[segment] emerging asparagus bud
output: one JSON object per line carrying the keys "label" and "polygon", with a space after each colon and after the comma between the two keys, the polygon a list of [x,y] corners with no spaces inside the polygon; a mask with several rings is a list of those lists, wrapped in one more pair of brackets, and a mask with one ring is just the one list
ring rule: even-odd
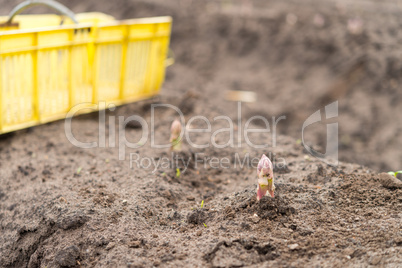
{"label": "emerging asparagus bud", "polygon": [[274,191],[275,189],[273,173],[273,167],[272,163],[269,158],[265,155],[263,154],[258,164],[257,171],[258,178],[257,195],[257,199],[258,201],[264,196],[268,195],[268,192],[273,198],[274,196]]}
{"label": "emerging asparagus bud", "polygon": [[181,139],[180,135],[182,130],[182,126],[179,120],[175,119],[172,124],[171,127],[171,137],[170,135],[171,150],[176,151],[180,151],[181,149]]}

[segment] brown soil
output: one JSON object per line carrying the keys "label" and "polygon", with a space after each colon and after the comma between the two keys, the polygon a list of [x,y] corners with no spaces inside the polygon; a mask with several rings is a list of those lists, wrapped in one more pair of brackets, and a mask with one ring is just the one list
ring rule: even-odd
{"label": "brown soil", "polygon": [[[169,68],[161,97],[124,106],[107,113],[107,117],[139,115],[150,123],[152,103],[168,103],[179,107],[188,119],[196,115],[203,115],[213,121],[213,128],[228,127],[224,120],[213,120],[215,116],[228,115],[237,123],[237,103],[224,101],[225,90],[251,90],[257,92],[258,102],[242,105],[242,126],[253,114],[266,117],[286,115],[287,119],[279,123],[277,145],[264,149],[251,148],[242,141],[241,147],[195,149],[185,144],[181,153],[172,155],[168,149],[154,149],[149,142],[137,149],[126,148],[125,161],[119,160],[119,149],[110,147],[87,149],[75,148],[65,137],[63,120],[0,137],[0,267],[206,267],[278,266],[295,267],[364,267],[369,266],[402,267],[402,181],[378,172],[402,169],[401,98],[399,87],[402,57],[399,47],[401,36],[398,30],[402,22],[399,6],[390,1],[353,1],[352,5],[345,1],[168,1],[63,1],[76,12],[101,11],[122,18],[162,15],[172,15],[174,19],[172,45],[177,64]],[[301,125],[308,116],[334,100],[339,100],[340,165],[331,167],[310,156],[296,140],[301,137]],[[270,155],[275,164],[276,196],[256,201],[256,169],[239,165],[238,157],[259,158],[263,153]],[[74,134],[80,141],[92,141],[97,139],[99,113],[78,116],[73,121]],[[169,140],[169,127],[176,114],[170,109],[161,110],[157,110],[156,141],[161,143]],[[130,168],[130,153],[157,160],[169,158],[169,168]],[[319,149],[325,147],[325,124],[311,129],[308,140]],[[127,138],[133,142],[139,140],[143,130],[133,123],[126,130]],[[354,34],[346,27],[350,18],[358,18],[362,24],[361,32]],[[228,158],[229,168],[212,168],[211,157]],[[195,133],[191,137],[201,143],[210,142],[210,134]],[[271,140],[270,134],[252,134],[253,141]],[[217,143],[222,144],[228,140],[227,132],[217,135]],[[1,0],[3,14],[7,13],[13,4]],[[186,170],[181,162],[172,161],[175,156],[191,162]],[[209,159],[206,164],[194,161],[195,156]],[[286,167],[280,166],[279,159],[286,160]],[[117,127],[106,123],[106,129]]]}

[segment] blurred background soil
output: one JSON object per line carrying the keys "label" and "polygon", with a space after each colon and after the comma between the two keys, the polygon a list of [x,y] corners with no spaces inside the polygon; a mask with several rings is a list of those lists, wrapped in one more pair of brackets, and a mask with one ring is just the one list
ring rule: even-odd
{"label": "blurred background soil", "polygon": [[[202,101],[215,102],[227,114],[234,110],[231,103],[223,101],[226,90],[247,90],[257,92],[258,102],[243,107],[246,118],[259,114],[268,118],[286,116],[278,125],[278,132],[300,140],[303,122],[315,111],[334,101],[339,101],[339,152],[341,160],[361,164],[379,171],[397,170],[401,168],[402,158],[402,97],[400,85],[402,81],[402,52],[399,46],[402,36],[399,29],[402,22],[401,11],[402,1],[320,1],[220,0],[206,1],[184,0],[171,1],[153,0],[140,1],[136,0],[92,1],[67,0],[61,2],[76,12],[98,11],[113,15],[118,19],[149,16],[171,15],[174,20],[171,47],[174,53],[175,64],[168,69],[166,81],[162,94],[172,96],[180,96],[187,92],[198,92]],[[324,149],[326,144],[326,124],[313,125],[306,130],[307,143]],[[18,1],[2,1],[1,13],[6,15]],[[36,13],[50,12],[43,8],[37,7],[29,11]]]}
{"label": "blurred background soil", "polygon": [[[242,123],[253,115],[261,115],[268,118],[286,116],[278,125],[277,145],[264,150],[247,147],[218,149],[212,148],[196,151],[185,144],[181,157],[189,157],[198,152],[210,157],[229,157],[233,165],[235,153],[259,157],[264,153],[274,153],[276,157],[286,159],[286,168],[276,170],[277,194],[274,199],[265,198],[257,203],[255,199],[255,170],[250,168],[216,169],[207,166],[191,167],[178,178],[174,164],[169,170],[136,169],[129,166],[129,160],[118,161],[118,148],[95,148],[88,150],[76,148],[65,137],[63,120],[0,137],[0,267],[119,267],[186,266],[199,267],[284,266],[288,267],[313,266],[321,267],[374,266],[398,267],[402,265],[402,189],[401,182],[377,173],[383,171],[400,170],[402,161],[402,96],[400,87],[402,68],[401,1],[231,1],[162,0],[62,1],[75,12],[100,11],[121,19],[139,17],[169,15],[174,18],[171,45],[176,63],[168,69],[161,95],[151,100],[126,105],[107,115],[139,115],[150,121],[150,103],[168,103],[178,106],[188,119],[196,114],[211,118],[225,114],[237,121],[237,103],[226,101],[224,97],[227,90],[245,90],[257,92],[257,102],[242,104]],[[332,122],[339,122],[340,164],[337,168],[326,165],[310,156],[296,140],[301,138],[302,123],[312,114],[333,101],[339,101],[339,118]],[[98,132],[98,113],[78,116],[73,122],[74,133],[80,141],[93,141]],[[326,146],[326,122],[308,127],[307,142],[322,150]],[[170,111],[158,111],[157,142],[163,142],[169,134],[169,127],[175,115]],[[146,144],[138,150],[127,148],[126,154],[135,153],[157,160],[170,155],[168,150],[156,150]],[[2,0],[0,12],[5,15],[19,2]],[[129,139],[136,140],[142,129],[132,124],[126,132]],[[256,134],[256,142],[267,138],[269,145],[272,137]],[[196,141],[208,142],[208,137],[196,134]],[[213,128],[228,127],[224,122],[217,120]],[[39,13],[50,12],[42,8],[35,8],[29,12]],[[228,138],[223,133],[216,142],[223,142]]]}
{"label": "blurred background soil", "polygon": [[[401,1],[271,1],[267,0],[211,1],[180,0],[176,1],[118,1],[62,1],[76,12],[99,11],[110,14],[120,19],[135,17],[167,15],[173,16],[174,21],[171,45],[176,62],[168,71],[163,93],[170,96],[179,96],[188,91],[200,93],[201,98],[210,102],[216,102],[220,108],[228,113],[233,110],[231,104],[222,100],[226,90],[248,90],[257,92],[258,102],[244,107],[246,118],[258,114],[268,117],[285,115],[286,119],[278,124],[280,132],[300,140],[302,125],[309,115],[335,100],[339,101],[339,121],[340,160],[362,164],[378,171],[398,170],[402,166],[402,97],[400,85],[402,81],[402,53],[400,46],[402,35],[399,30],[402,23],[401,10]],[[318,124],[306,130],[308,143],[325,148],[326,136],[325,124]],[[6,14],[7,10],[3,5],[2,12]],[[8,0],[6,6],[12,6]]]}

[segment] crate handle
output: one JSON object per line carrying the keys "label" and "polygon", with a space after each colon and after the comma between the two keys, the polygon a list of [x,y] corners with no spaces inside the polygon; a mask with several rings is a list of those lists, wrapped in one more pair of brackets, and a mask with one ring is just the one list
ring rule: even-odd
{"label": "crate handle", "polygon": [[23,2],[18,5],[9,13],[9,17],[6,23],[4,24],[8,25],[12,25],[12,21],[14,17],[26,9],[30,7],[41,5],[44,5],[53,9],[68,17],[76,24],[78,24],[78,20],[75,18],[75,14],[69,9],[63,5],[55,1],[51,0],[28,0],[24,2]]}

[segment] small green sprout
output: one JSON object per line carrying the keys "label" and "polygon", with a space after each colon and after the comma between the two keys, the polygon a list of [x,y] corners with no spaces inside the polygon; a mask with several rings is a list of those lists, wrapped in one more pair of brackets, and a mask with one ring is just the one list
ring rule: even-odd
{"label": "small green sprout", "polygon": [[176,177],[179,178],[181,174],[180,169],[178,168],[176,168]]}
{"label": "small green sprout", "polygon": [[82,167],[79,167],[76,172],[76,174],[80,174],[80,173],[82,169]]}
{"label": "small green sprout", "polygon": [[207,226],[204,222],[203,224],[205,227],[206,229],[207,227]]}
{"label": "small green sprout", "polygon": [[179,120],[175,119],[177,120],[174,120],[171,126],[171,134],[170,138],[171,148],[172,151],[180,151],[181,149],[181,138],[182,126]]}
{"label": "small green sprout", "polygon": [[203,208],[204,204],[204,200],[202,200],[201,205],[200,207]]}
{"label": "small green sprout", "polygon": [[397,171],[395,172],[391,171],[387,173],[395,177],[397,177],[398,174],[402,174],[402,171]]}

